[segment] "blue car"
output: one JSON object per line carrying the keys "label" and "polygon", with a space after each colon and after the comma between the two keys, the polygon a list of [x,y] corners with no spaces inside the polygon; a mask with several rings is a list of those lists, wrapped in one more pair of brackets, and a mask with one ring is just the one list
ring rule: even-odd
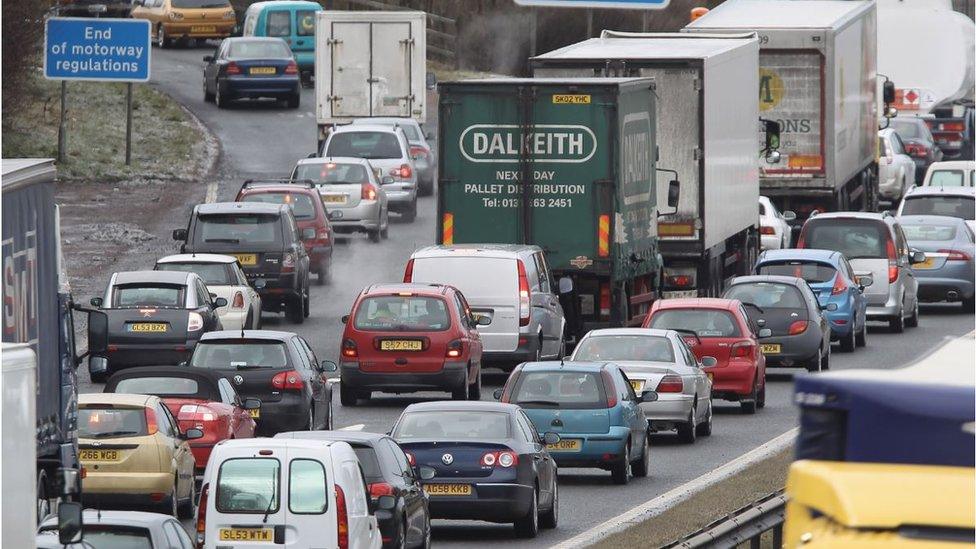
{"label": "blue car", "polygon": [[[857,347],[865,347],[867,340],[866,315],[867,301],[863,289],[872,284],[873,280],[869,273],[857,275],[842,253],[830,250],[812,249],[783,249],[765,251],[760,256],[755,267],[755,274],[791,276],[804,279],[815,294],[829,321],[832,341],[839,341],[842,351],[851,352]],[[837,305],[835,310],[826,308],[829,304]]]}
{"label": "blue car", "polygon": [[496,397],[503,401],[521,406],[540,433],[556,433],[561,440],[547,446],[556,463],[562,467],[593,467],[609,470],[615,483],[626,484],[632,476],[645,477],[649,467],[648,423],[639,403],[657,400],[657,392],[649,391],[636,395],[624,371],[617,364],[597,362],[548,362],[524,363],[515,368],[503,389],[496,391]]}
{"label": "blue car", "polygon": [[223,40],[214,55],[204,56],[204,101],[214,101],[218,108],[226,108],[231,101],[244,98],[271,98],[286,101],[289,108],[298,108],[300,104],[301,86],[297,64],[287,44],[279,38],[244,38],[236,37]]}

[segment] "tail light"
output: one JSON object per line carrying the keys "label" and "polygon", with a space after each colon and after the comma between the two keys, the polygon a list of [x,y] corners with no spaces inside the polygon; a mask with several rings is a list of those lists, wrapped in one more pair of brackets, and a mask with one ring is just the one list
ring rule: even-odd
{"label": "tail light", "polygon": [[148,407],[144,409],[145,411],[145,416],[147,427],[147,434],[152,435],[158,432],[158,428],[156,414],[155,410]]}
{"label": "tail light", "polygon": [[227,75],[237,75],[242,73],[240,67],[234,62],[229,62],[226,66],[225,71]]}
{"label": "tail light", "polygon": [[289,271],[294,270],[295,266],[295,258],[294,254],[290,253],[284,253],[282,260],[282,271]]}
{"label": "tail light", "polygon": [[897,265],[892,265],[890,264],[888,268],[888,277],[889,285],[897,281],[899,274]]}
{"label": "tail light", "polygon": [[915,157],[924,158],[929,155],[929,150],[924,144],[914,143],[906,143],[904,146],[906,153],[910,155]]}
{"label": "tail light", "polygon": [[283,372],[277,374],[272,378],[271,383],[272,387],[279,390],[302,390],[304,387],[304,381],[300,373],[294,370]]}
{"label": "tail light", "polygon": [[327,240],[329,237],[329,231],[327,228],[323,227],[317,229],[316,238],[320,240]]}
{"label": "tail light", "polygon": [[808,322],[803,320],[799,320],[791,323],[788,328],[788,334],[792,336],[801,334],[805,332],[807,328]]}
{"label": "tail light", "polygon": [[499,400],[503,403],[509,403],[511,400],[511,394],[513,389],[517,383],[521,373],[522,366],[520,363],[511,373],[503,388],[502,396]]}
{"label": "tail light", "polygon": [[337,483],[335,487],[337,521],[337,531],[338,545],[339,549],[349,549],[349,522],[346,502],[342,488]]}
{"label": "tail light", "polygon": [[405,269],[403,277],[403,282],[408,283],[412,282],[412,276],[414,265],[414,259],[410,259],[407,263]]}
{"label": "tail light", "polygon": [[416,466],[417,463],[414,454],[410,452],[405,452],[408,462],[410,466]]}
{"label": "tail light", "polygon": [[938,124],[938,131],[945,132],[963,132],[965,129],[964,122],[954,121],[952,122],[946,122]]}
{"label": "tail light", "polygon": [[683,379],[678,375],[667,374],[663,377],[656,388],[656,392],[661,393],[681,393],[683,390]]}
{"label": "tail light", "polygon": [[393,487],[389,483],[383,482],[378,482],[376,483],[369,484],[369,491],[371,498],[378,498],[382,496],[394,496],[394,491]]}
{"label": "tail light", "polygon": [[520,326],[525,326],[529,324],[531,309],[531,294],[524,262],[519,259],[517,263],[518,271],[519,293],[519,322]]}
{"label": "tail light", "polygon": [[[673,275],[668,277],[667,275],[666,280],[669,286],[683,288],[691,287],[694,286],[694,278],[688,275]],[[609,309],[606,313],[609,314]]]}
{"label": "tail light", "polygon": [[203,549],[205,543],[206,519],[209,490],[209,483],[202,486],[197,512],[198,512],[196,524],[196,543],[197,549]]}
{"label": "tail light", "polygon": [[244,297],[242,292],[238,291],[234,295],[232,303],[232,308],[237,309],[244,309]]}
{"label": "tail light", "polygon": [[888,278],[889,284],[896,282],[899,276],[897,262],[897,254],[894,242],[890,237],[886,244],[886,251],[889,262],[888,271]]}
{"label": "tail light", "polygon": [[600,285],[600,316],[605,318],[610,316],[611,300],[610,285],[605,283]]}
{"label": "tail light", "polygon": [[617,395],[612,377],[607,369],[601,369],[601,375],[607,400],[607,408],[614,408],[617,404]]}
{"label": "tail light", "polygon": [[351,339],[347,338],[343,340],[341,353],[343,357],[348,358],[358,358],[358,349],[356,343]]}
{"label": "tail light", "polygon": [[446,355],[447,358],[457,358],[461,357],[463,350],[463,345],[460,339],[455,339],[449,343],[447,348]]}
{"label": "tail light", "polygon": [[425,147],[419,146],[410,146],[410,153],[411,157],[416,158],[422,157],[427,158],[428,156],[428,151]]}
{"label": "tail light", "polygon": [[967,254],[963,252],[949,249],[942,249],[937,251],[940,253],[944,253],[948,254],[946,258],[947,261],[968,261],[972,258]]}
{"label": "tail light", "polygon": [[730,352],[731,358],[751,358],[754,353],[754,344],[750,341],[741,341],[732,345]]}
{"label": "tail light", "polygon": [[378,194],[376,186],[371,183],[363,183],[361,186],[361,200],[375,200]]}
{"label": "tail light", "polygon": [[835,283],[832,288],[831,295],[839,295],[845,292],[848,288],[848,286],[841,276],[840,274],[836,275]]}
{"label": "tail light", "polygon": [[296,62],[294,61],[290,61],[288,65],[286,67],[284,71],[284,74],[298,74],[298,67]]}
{"label": "tail light", "polygon": [[408,164],[404,163],[398,168],[394,168],[389,171],[390,175],[397,177],[401,179],[409,179],[412,175],[412,167]]}
{"label": "tail light", "polygon": [[483,455],[480,461],[480,465],[488,467],[492,467],[496,465],[506,468],[516,466],[518,463],[518,455],[509,451],[497,451],[495,452],[488,452]]}
{"label": "tail light", "polygon": [[216,421],[216,415],[212,409],[203,405],[187,404],[183,404],[179,410],[177,417],[177,421],[188,421],[198,423]]}
{"label": "tail light", "polygon": [[773,227],[769,226],[761,226],[760,233],[763,235],[775,235],[775,230]]}
{"label": "tail light", "polygon": [[188,314],[188,319],[187,330],[191,332],[199,330],[203,328],[204,323],[202,315],[193,311]]}

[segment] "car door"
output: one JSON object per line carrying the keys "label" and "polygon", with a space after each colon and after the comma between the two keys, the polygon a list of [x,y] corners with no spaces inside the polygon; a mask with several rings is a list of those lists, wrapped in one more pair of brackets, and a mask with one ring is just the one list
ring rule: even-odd
{"label": "car door", "polygon": [[549,501],[555,488],[556,478],[556,472],[554,462],[548,452],[535,426],[522,410],[516,410],[516,422],[526,442],[533,450],[533,456],[539,476],[540,490],[547,493],[545,500]]}
{"label": "car door", "polygon": [[900,225],[896,223],[892,226],[895,233],[895,240],[897,257],[897,261],[899,269],[899,277],[905,276],[903,284],[905,295],[904,303],[905,305],[905,313],[909,314],[914,306],[917,298],[917,281],[910,263],[910,247]]}
{"label": "car door", "polygon": [[414,473],[405,454],[396,442],[390,438],[384,438],[380,442],[386,453],[392,456],[397,474],[402,478],[404,487],[402,493],[406,515],[406,533],[407,537],[406,544],[412,546],[420,543],[424,540],[428,511],[428,502],[427,497]]}
{"label": "car door", "polygon": [[302,352],[308,362],[309,368],[309,382],[312,388],[312,397],[315,402],[317,410],[317,415],[324,420],[328,419],[327,415],[329,411],[328,406],[330,402],[331,393],[329,391],[325,374],[320,371],[320,365],[314,353],[303,338],[296,337],[297,346]]}
{"label": "car door", "polygon": [[465,334],[464,340],[470,349],[470,358],[472,363],[480,366],[482,353],[483,351],[479,333],[473,316],[469,306],[460,292],[454,293],[455,303],[459,313],[458,320],[461,328]]}
{"label": "car door", "polygon": [[160,402],[156,402],[153,409],[156,415],[158,432],[162,437],[164,442],[163,446],[164,450],[163,458],[169,457],[172,469],[175,473],[177,482],[175,487],[178,499],[189,497],[192,488],[190,484],[193,480],[194,460],[187,441],[182,438],[176,421],[165,406]]}
{"label": "car door", "polygon": [[[547,357],[558,356],[562,352],[563,318],[563,311],[559,299],[557,289],[542,252],[536,252],[532,256],[539,287],[538,294],[539,305],[546,312],[542,326],[543,334],[543,345],[542,356]],[[537,297],[533,295],[534,301]]]}
{"label": "car door", "polygon": [[[289,530],[293,529],[295,538],[292,546],[313,547],[317,546],[322,547],[334,546],[335,542],[329,543],[330,539],[336,539],[337,514],[335,492],[329,490],[329,461],[325,452],[290,446],[287,450],[288,467],[287,481],[282,483],[283,490],[287,487],[287,499],[282,498],[282,506],[285,513],[285,522]],[[351,526],[353,513],[352,508],[357,504],[340,478],[334,478],[333,482],[343,490]],[[357,547],[350,530],[349,547]],[[334,460],[336,454],[332,452],[331,455]]]}
{"label": "car door", "polygon": [[[220,378],[218,381],[218,387],[221,395],[222,401],[232,407],[231,426],[231,430],[235,438],[253,438],[256,426],[255,421],[251,416],[249,410],[245,410],[240,397],[226,378]],[[260,409],[256,411],[260,414]]]}
{"label": "car door", "polygon": [[221,325],[214,306],[209,290],[201,279],[196,279],[194,284],[197,297],[197,312],[203,317],[204,321],[203,331],[205,332],[223,329]]}
{"label": "car door", "polygon": [[639,406],[636,395],[630,382],[625,373],[619,367],[612,367],[613,379],[617,390],[624,422],[631,432],[631,459],[636,458],[636,452],[638,448],[643,448],[644,440],[647,435],[647,424],[643,412]]}
{"label": "car door", "polygon": [[852,267],[845,257],[840,257],[839,264],[841,273],[848,278],[849,291],[851,296],[852,307],[854,312],[852,320],[855,329],[858,329],[866,320],[866,300],[864,296],[864,291],[861,287]]}

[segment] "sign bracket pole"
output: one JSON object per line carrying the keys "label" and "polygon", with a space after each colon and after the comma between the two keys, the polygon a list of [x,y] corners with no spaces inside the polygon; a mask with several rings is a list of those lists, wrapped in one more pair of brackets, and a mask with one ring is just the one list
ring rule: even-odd
{"label": "sign bracket pole", "polygon": [[132,126],[132,103],[133,83],[129,81],[126,85],[126,123],[125,164],[129,167],[131,164],[131,148]]}
{"label": "sign bracket pole", "polygon": [[66,155],[66,104],[67,94],[66,81],[61,79],[60,100],[60,113],[58,131],[58,163],[60,164],[64,163]]}
{"label": "sign bracket pole", "polygon": [[586,8],[586,35],[587,39],[593,37],[593,10],[590,8]]}

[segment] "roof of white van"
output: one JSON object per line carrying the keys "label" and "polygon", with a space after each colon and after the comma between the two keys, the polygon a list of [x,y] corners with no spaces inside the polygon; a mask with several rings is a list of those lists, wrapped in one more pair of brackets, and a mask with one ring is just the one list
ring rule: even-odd
{"label": "roof of white van", "polygon": [[259,450],[266,449],[273,450],[287,448],[295,448],[318,449],[334,445],[342,441],[337,441],[310,439],[268,438],[260,437],[262,438],[238,439],[226,440],[214,448],[219,447],[225,450],[235,449],[240,450]]}
{"label": "roof of white van", "polygon": [[736,35],[713,35],[703,36],[698,34],[678,33],[647,33],[624,37],[593,38],[534,57],[535,60],[568,60],[601,58],[606,59],[701,59],[708,58],[752,44],[759,43],[754,34],[747,38]]}
{"label": "roof of white van", "polygon": [[502,258],[516,258],[519,253],[539,251],[538,246],[517,244],[482,244],[461,244],[448,246],[442,245],[429,246],[419,249],[412,254],[411,258],[418,258],[476,256]]}
{"label": "roof of white van", "polygon": [[976,161],[968,160],[953,160],[951,161],[942,161],[934,163],[929,166],[929,170],[940,169],[945,169],[972,170],[976,169]]}
{"label": "roof of white van", "polygon": [[864,1],[834,0],[730,0],[720,5],[686,26],[686,30],[717,28],[728,29],[792,28],[840,28],[857,13],[872,6],[873,2]]}

